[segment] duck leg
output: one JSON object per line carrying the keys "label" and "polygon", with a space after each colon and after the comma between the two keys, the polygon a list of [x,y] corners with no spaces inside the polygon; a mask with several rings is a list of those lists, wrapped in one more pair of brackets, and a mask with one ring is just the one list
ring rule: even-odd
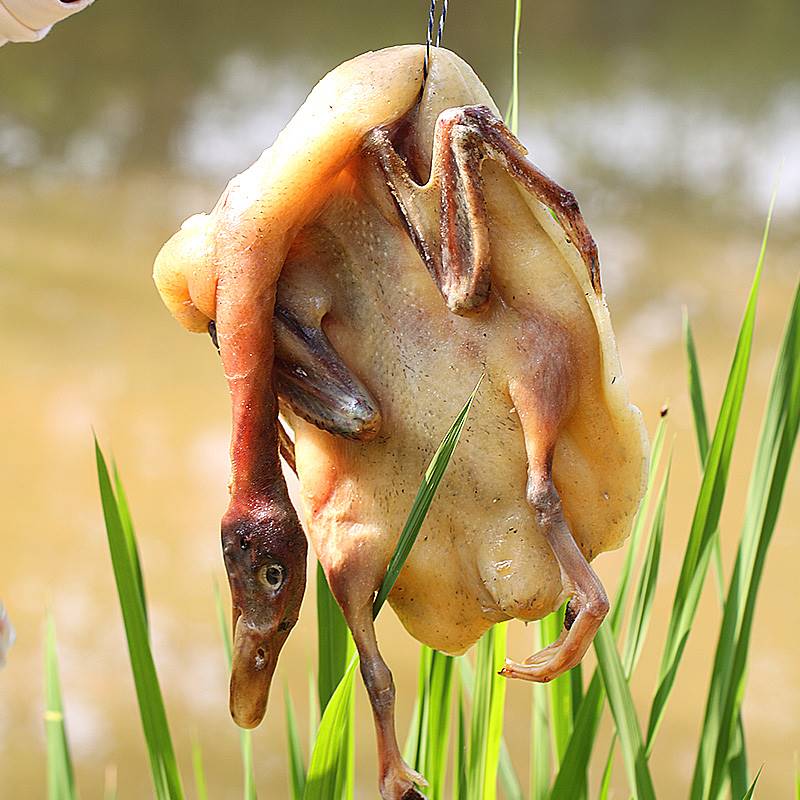
{"label": "duck leg", "polygon": [[561,422],[569,411],[571,404],[568,372],[551,361],[534,377],[533,388],[530,383],[512,382],[510,392],[522,425],[529,464],[527,499],[533,509],[537,526],[547,540],[560,567],[563,588],[571,595],[563,630],[556,641],[521,664],[508,660],[501,672],[504,676],[539,682],[548,682],[577,665],[585,654],[608,611],[609,603],[602,584],[579,548],[564,516],[560,498],[552,478],[552,465],[555,442]]}
{"label": "duck leg", "polygon": [[424,796],[415,786],[428,784],[423,776],[410,768],[404,761],[398,744],[395,727],[395,689],[392,674],[379,651],[373,622],[372,601],[380,579],[375,582],[368,580],[358,565],[348,562],[346,567],[326,571],[331,589],[342,610],[353,636],[360,660],[360,671],[372,708],[377,738],[380,792],[382,800],[424,800]]}

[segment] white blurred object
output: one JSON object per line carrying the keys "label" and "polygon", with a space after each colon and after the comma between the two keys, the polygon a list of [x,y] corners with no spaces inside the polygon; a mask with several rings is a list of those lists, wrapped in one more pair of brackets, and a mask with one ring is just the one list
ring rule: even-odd
{"label": "white blurred object", "polygon": [[0,0],[0,47],[8,41],[17,42],[33,42],[43,38],[54,24],[87,7],[94,0],[74,0],[70,3],[63,0]]}
{"label": "white blurred object", "polygon": [[4,666],[7,654],[14,642],[15,638],[15,631],[9,619],[5,608],[0,601],[0,669]]}

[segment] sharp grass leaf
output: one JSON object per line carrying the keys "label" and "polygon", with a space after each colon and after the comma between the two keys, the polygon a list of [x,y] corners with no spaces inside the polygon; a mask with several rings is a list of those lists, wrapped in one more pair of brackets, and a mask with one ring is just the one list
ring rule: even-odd
{"label": "sharp grass leaf", "polygon": [[613,768],[616,740],[616,733],[614,733],[610,744],[605,766],[598,795],[598,800],[608,800],[610,791],[610,783],[613,772]]}
{"label": "sharp grass leaf", "polygon": [[[705,466],[709,449],[708,426],[696,347],[687,309],[684,307],[683,316],[684,339],[687,355],[689,392],[693,415],[694,424],[701,464]],[[719,528],[713,533],[713,551],[718,594],[722,604],[724,596],[724,579]]]}
{"label": "sharp grass leaf", "polygon": [[[547,691],[550,728],[552,739],[552,751],[555,769],[558,769],[571,737],[573,726],[572,690],[570,675],[566,673],[547,684]],[[566,606],[562,605],[560,609],[544,618],[539,623],[541,638],[546,646],[557,639],[562,629]]]}
{"label": "sharp grass leaf", "polygon": [[659,573],[661,551],[662,547],[667,495],[671,471],[672,456],[670,455],[660,487],[644,558],[632,605],[631,616],[626,637],[623,660],[626,678],[630,679],[640,656],[647,634]]}
{"label": "sharp grass leaf", "polygon": [[472,715],[470,727],[468,777],[468,797],[480,797],[484,800],[494,800],[496,796],[496,779],[498,767],[504,708],[505,690],[505,679],[498,674],[505,662],[507,622],[493,625],[478,642],[475,673]]}
{"label": "sharp grass leaf", "polygon": [[389,595],[412,548],[460,437],[470,409],[483,379],[482,375],[473,391],[460,411],[438,448],[427,470],[393,554],[388,564],[386,573],[373,605],[373,616],[376,616]]}
{"label": "sharp grass leaf", "polygon": [[598,664],[616,726],[631,791],[636,800],[655,800],[655,794],[639,723],[622,663],[616,648],[610,626],[601,625],[595,639],[595,650],[597,654]]}
{"label": "sharp grass leaf", "polygon": [[151,765],[151,771],[158,800],[182,800],[183,791],[148,635],[147,621],[141,593],[141,585],[128,543],[117,500],[113,490],[105,458],[95,438],[95,451],[99,486],[109,547],[124,624],[142,724]]}
{"label": "sharp grass leaf", "polygon": [[[499,765],[500,772],[499,776],[501,785],[506,796],[506,800],[510,800],[522,795],[518,777],[514,768],[505,739],[501,738],[500,748]],[[466,693],[468,698],[471,702],[474,694],[475,672],[468,658],[464,657],[456,658],[460,677],[460,686]]]}
{"label": "sharp grass leaf", "polygon": [[761,773],[763,766],[759,768],[758,772],[746,792],[742,797],[742,800],[751,800],[754,795],[755,789]]}
{"label": "sharp grass leaf", "polygon": [[424,733],[426,742],[422,764],[423,773],[429,782],[429,790],[426,795],[431,800],[444,800],[450,738],[451,705],[454,658],[431,649],[427,677],[427,707]]}
{"label": "sharp grass leaf", "polygon": [[[647,542],[647,546],[634,597],[622,658],[625,677],[629,682],[637,665],[647,634],[658,577],[663,536],[667,494],[671,470],[672,456],[670,455],[658,494],[658,498]],[[601,797],[608,793],[617,737],[613,734],[601,784]]]}
{"label": "sharp grass leaf", "polygon": [[516,772],[504,737],[501,736],[499,762],[499,780],[505,800],[523,800],[522,789]]}
{"label": "sharp grass leaf", "polygon": [[744,796],[748,787],[748,761],[744,726],[740,711],[737,717],[736,724],[728,767],[728,773],[731,795],[735,797]]}
{"label": "sharp grass leaf", "polygon": [[728,474],[747,377],[755,322],[756,308],[773,205],[771,205],[765,228],[761,251],[756,268],[714,434],[711,441],[677,586],[659,673],[658,686],[650,713],[647,735],[647,748],[650,752],[669,697],[697,608],[707,571],[714,535],[717,529],[727,486]]}
{"label": "sharp grass leaf", "polygon": [[800,425],[800,286],[798,286],[771,385],[747,497],[745,519],[724,609],[722,625],[717,645],[704,725],[692,787],[692,797],[716,797],[721,789],[731,752],[733,735],[742,700],[751,633],[756,602],[768,550],[773,536]]}
{"label": "sharp grass leaf", "polygon": [[207,786],[201,746],[197,735],[192,735],[192,762],[196,796],[198,800],[208,800]]}
{"label": "sharp grass leaf", "polygon": [[499,781],[505,800],[524,800],[524,797],[518,776],[513,764],[507,744],[501,730],[500,748],[499,755]]}
{"label": "sharp grass leaf", "polygon": [[319,721],[318,690],[313,671],[309,668],[309,685],[308,689],[309,695],[309,719],[308,752],[311,753],[314,748]]}
{"label": "sharp grass leaf", "polygon": [[619,634],[627,605],[634,574],[634,568],[641,546],[653,498],[656,492],[656,479],[661,463],[665,438],[667,417],[663,412],[653,437],[646,489],[632,526],[630,539],[628,543],[617,589],[606,624],[610,624],[615,636]]}
{"label": "sharp grass leaf", "polygon": [[605,690],[599,671],[596,670],[588,686],[575,719],[573,733],[557,774],[550,793],[551,800],[572,800],[580,794],[584,785],[584,778],[586,767],[590,760],[601,718],[605,700]]}
{"label": "sharp grass leaf", "polygon": [[519,102],[519,59],[522,6],[522,0],[515,0],[515,11],[513,33],[512,68],[512,88],[505,120],[506,124],[515,135],[518,134]]}
{"label": "sharp grass leaf", "polygon": [[687,355],[689,394],[692,408],[694,425],[698,448],[702,464],[706,461],[710,445],[709,440],[707,417],[695,341],[687,309],[683,309],[683,327],[684,339]]}
{"label": "sharp grass leaf", "polygon": [[795,771],[795,800],[800,800],[800,768],[796,764]]}
{"label": "sharp grass leaf", "polygon": [[417,693],[408,736],[404,750],[404,758],[411,767],[421,772],[424,769],[427,719],[429,702],[430,675],[433,650],[423,645],[420,650]]}
{"label": "sharp grass leaf", "polygon": [[[535,683],[531,685],[532,698],[531,747],[530,770],[530,800],[546,800],[549,792],[552,770],[548,712],[547,707],[547,685]],[[545,641],[542,635],[542,626],[537,624],[534,628],[534,651],[539,652],[545,645]]]}
{"label": "sharp grass leaf", "polygon": [[[683,320],[684,338],[687,355],[689,389],[698,448],[701,464],[705,465],[709,451],[708,428],[698,357],[688,311],[684,308]],[[729,765],[729,774],[732,796],[741,796],[746,792],[748,775],[746,745],[743,722],[740,714],[737,723],[738,731]],[[718,528],[713,535],[713,550],[717,588],[720,604],[724,606],[724,575],[722,561],[720,532]]]}
{"label": "sharp grass leaf", "polygon": [[[457,714],[457,734],[454,753],[453,788],[453,800],[468,800],[468,779],[467,775],[468,769],[467,740],[463,696],[461,685],[463,678],[463,672],[459,669],[459,679]],[[462,657],[457,660],[462,664],[466,659]]]}
{"label": "sharp grass leaf", "polygon": [[444,796],[449,750],[451,705],[454,658],[424,646],[420,653],[419,683],[413,718],[405,751],[405,758],[410,765],[424,774],[430,784],[427,796],[430,800],[442,800]]}
{"label": "sharp grass leaf", "polygon": [[47,784],[48,800],[76,800],[77,796],[73,767],[66,730],[61,690],[56,644],[55,623],[49,614],[46,625],[45,644],[45,698],[46,706],[44,715],[47,753]]}
{"label": "sharp grass leaf", "polygon": [[[605,690],[599,672],[595,670],[578,708],[574,709],[573,731],[563,756],[550,793],[551,800],[574,800],[584,790],[586,770],[591,757],[605,702]],[[634,567],[641,545],[652,500],[657,491],[656,478],[660,469],[665,438],[667,415],[662,413],[653,439],[646,491],[632,526],[632,531],[618,585],[608,618],[604,625],[610,627],[615,637],[619,634],[632,585]],[[651,526],[650,539],[654,536]]]}
{"label": "sharp grass leaf", "polygon": [[571,698],[571,707],[573,718],[573,724],[579,707],[583,697],[583,664],[579,663],[574,668],[569,671]]}
{"label": "sharp grass leaf", "polygon": [[305,788],[306,778],[306,771],[299,739],[293,703],[287,686],[284,686],[284,700],[289,758],[290,792],[292,800],[302,800]]}
{"label": "sharp grass leaf", "polygon": [[351,779],[349,763],[352,759],[351,737],[341,733],[349,727],[352,731],[352,720],[354,705],[354,679],[358,658],[353,656],[341,680],[329,700],[321,719],[314,748],[310,758],[305,789],[303,796],[304,800],[344,800],[352,795],[346,795],[348,784]]}
{"label": "sharp grass leaf", "polygon": [[320,713],[324,713],[327,703],[341,680],[352,657],[353,649],[352,638],[341,610],[332,593],[321,565],[317,563],[316,594],[317,616],[318,664],[318,690]]}
{"label": "sharp grass leaf", "polygon": [[115,492],[120,519],[129,553],[129,558],[134,570],[138,586],[144,616],[147,622],[147,605],[144,580],[139,552],[134,527],[125,489],[120,476],[117,465],[114,461],[112,468]]}

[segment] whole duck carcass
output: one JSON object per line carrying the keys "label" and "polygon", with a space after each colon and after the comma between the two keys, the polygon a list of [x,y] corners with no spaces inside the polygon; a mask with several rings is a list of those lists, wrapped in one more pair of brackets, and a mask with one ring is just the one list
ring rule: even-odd
{"label": "whole duck carcass", "polygon": [[189,330],[215,332],[233,402],[231,498],[221,529],[236,621],[230,703],[234,720],[248,728],[261,721],[278,653],[297,618],[305,586],[307,544],[280,470],[281,413],[294,431],[294,453],[308,535],[354,637],[376,724],[382,798],[417,798],[423,779],[402,761],[394,729],[394,687],[375,638],[371,607],[423,473],[438,442],[481,375],[485,375],[467,426],[417,541],[388,600],[414,638],[445,653],[463,653],[496,621],[540,619],[571,597],[563,632],[555,643],[523,663],[507,662],[504,675],[545,682],[578,664],[608,610],[606,594],[588,561],[625,541],[643,490],[648,446],[640,414],[629,402],[602,289],[596,247],[573,198],[526,159],[526,150],[504,125],[488,92],[469,66],[450,51],[434,48],[427,80],[422,81],[423,48],[405,45],[362,55],[336,68],[320,82],[274,143],[249,169],[231,181],[211,213],[192,216],[164,247],[155,264],[155,282],[172,314]]}

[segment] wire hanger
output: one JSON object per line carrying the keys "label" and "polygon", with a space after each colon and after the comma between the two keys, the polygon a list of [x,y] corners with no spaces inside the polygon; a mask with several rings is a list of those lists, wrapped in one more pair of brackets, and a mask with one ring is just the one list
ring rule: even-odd
{"label": "wire hanger", "polygon": [[[423,89],[428,76],[430,61],[430,52],[432,44],[438,48],[441,44],[446,17],[448,9],[448,0],[442,0],[442,5],[438,20],[438,26],[435,25],[435,19],[437,8],[437,0],[431,0],[428,19],[426,38],[426,47],[423,68]],[[435,42],[433,40],[434,27],[438,27]]]}

